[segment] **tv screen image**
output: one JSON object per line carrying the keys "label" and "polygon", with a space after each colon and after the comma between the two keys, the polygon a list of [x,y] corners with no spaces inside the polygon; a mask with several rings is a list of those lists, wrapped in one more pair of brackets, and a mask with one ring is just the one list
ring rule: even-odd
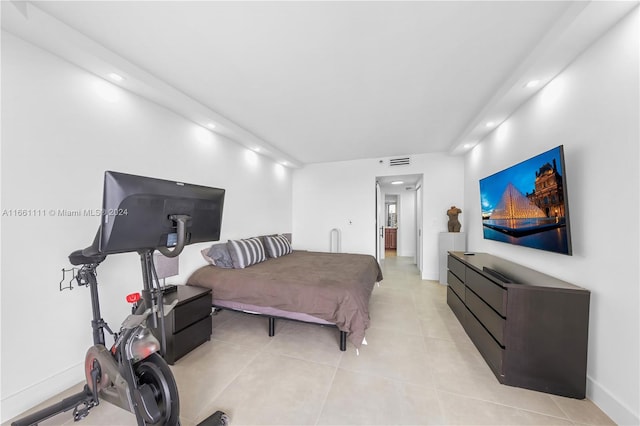
{"label": "tv screen image", "polygon": [[571,255],[571,244],[563,146],[561,145],[480,180],[480,190],[483,232],[484,238],[517,245]]}

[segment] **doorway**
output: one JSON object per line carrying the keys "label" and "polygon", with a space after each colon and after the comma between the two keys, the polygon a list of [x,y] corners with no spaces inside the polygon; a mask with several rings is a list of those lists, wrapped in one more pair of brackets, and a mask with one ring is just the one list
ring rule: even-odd
{"label": "doorway", "polygon": [[384,224],[385,230],[384,241],[385,257],[397,257],[398,218],[398,207],[399,203],[397,194],[385,194],[384,199],[385,199]]}
{"label": "doorway", "polygon": [[382,176],[376,177],[376,256],[379,262],[390,256],[411,257],[413,262],[420,267],[422,263],[419,258],[422,251],[420,246],[421,242],[422,216],[422,207],[418,205],[418,198],[422,181],[422,174],[406,175]]}

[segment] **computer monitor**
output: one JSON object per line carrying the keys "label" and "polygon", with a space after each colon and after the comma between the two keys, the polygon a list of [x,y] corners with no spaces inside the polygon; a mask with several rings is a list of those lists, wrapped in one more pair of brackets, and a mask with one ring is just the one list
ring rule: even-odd
{"label": "computer monitor", "polygon": [[178,240],[176,221],[170,217],[177,215],[187,216],[186,224],[185,245],[201,242],[217,241],[220,237],[225,191],[224,189],[140,176],[111,171],[106,171],[104,176],[103,205],[99,238],[99,251],[104,254],[131,252],[138,252],[175,246]]}

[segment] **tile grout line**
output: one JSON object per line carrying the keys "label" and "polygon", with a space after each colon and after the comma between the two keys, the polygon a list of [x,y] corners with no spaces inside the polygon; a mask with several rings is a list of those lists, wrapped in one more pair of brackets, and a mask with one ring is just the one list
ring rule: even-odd
{"label": "tile grout line", "polygon": [[523,411],[540,415],[548,417],[562,420],[574,423],[574,421],[566,415],[565,411],[561,409],[561,410],[566,417],[561,417],[554,415],[533,410],[506,404],[477,397],[461,394],[460,393],[447,390],[440,389],[436,387],[437,393],[445,393],[468,399],[496,405],[517,410]]}
{"label": "tile grout line", "polygon": [[[228,382],[218,393],[216,396],[211,399],[209,403],[213,404],[237,379],[259,356],[263,354],[264,350],[271,342],[269,342],[261,348],[256,351],[256,353]],[[217,340],[226,344],[231,344],[237,346],[241,348],[247,346],[243,345],[218,339]],[[203,404],[203,408],[197,413],[194,419],[198,419],[202,413],[207,407],[207,404]],[[195,422],[198,420],[194,420],[194,424]],[[210,340],[214,340],[213,338]]]}
{"label": "tile grout line", "polygon": [[[316,420],[313,425],[318,425],[319,422],[327,402],[329,394],[330,394],[334,384],[337,373],[339,367],[337,366],[334,369],[333,375],[328,386],[318,412]],[[341,353],[339,362],[338,363],[339,366],[339,364],[343,356]]]}

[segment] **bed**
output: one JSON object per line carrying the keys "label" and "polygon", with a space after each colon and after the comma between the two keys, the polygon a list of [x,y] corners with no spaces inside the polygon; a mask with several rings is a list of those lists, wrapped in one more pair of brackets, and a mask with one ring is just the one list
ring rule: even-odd
{"label": "bed", "polygon": [[195,271],[188,280],[188,284],[212,289],[212,306],[263,315],[269,317],[269,335],[273,335],[275,318],[285,318],[314,323],[334,325],[340,330],[340,350],[346,350],[346,339],[358,348],[362,345],[369,322],[369,300],[375,283],[383,279],[381,270],[375,258],[368,255],[303,251],[292,251],[277,257],[267,257],[262,261],[240,268],[221,267],[213,265],[204,266]]}

